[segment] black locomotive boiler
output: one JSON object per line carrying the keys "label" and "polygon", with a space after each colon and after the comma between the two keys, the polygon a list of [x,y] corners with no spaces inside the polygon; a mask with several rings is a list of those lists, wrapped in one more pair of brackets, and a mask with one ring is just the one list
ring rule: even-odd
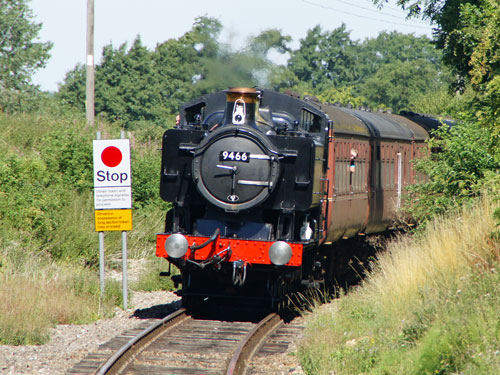
{"label": "black locomotive boiler", "polygon": [[180,270],[181,294],[185,306],[206,297],[257,299],[278,307],[286,298],[287,294],[301,284],[317,283],[329,275],[334,277],[336,241],[363,233],[384,232],[393,221],[406,186],[413,183],[418,176],[413,170],[411,160],[427,153],[425,141],[429,136],[429,129],[438,125],[436,120],[415,114],[397,115],[344,108],[271,91],[246,88],[234,88],[203,96],[181,107],[179,124],[165,132],[163,139],[160,194],[163,200],[173,203],[166,216],[165,232],[157,235],[156,256],[165,258]]}

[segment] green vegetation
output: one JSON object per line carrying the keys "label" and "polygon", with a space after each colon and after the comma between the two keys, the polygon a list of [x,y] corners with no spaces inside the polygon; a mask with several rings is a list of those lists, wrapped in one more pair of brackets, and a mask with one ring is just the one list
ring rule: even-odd
{"label": "green vegetation", "polygon": [[[429,92],[445,91],[452,81],[448,69],[441,64],[441,53],[435,49],[428,38],[393,32],[383,32],[376,38],[354,41],[344,25],[331,31],[323,30],[319,25],[309,30],[296,51],[288,47],[291,38],[275,29],[266,30],[248,40],[247,45],[234,52],[229,46],[218,42],[222,27],[218,20],[206,16],[197,18],[191,29],[178,39],[171,39],[157,45],[154,50],[146,49],[138,36],[129,48],[126,43],[116,48],[110,45],[103,48],[101,62],[96,68],[96,111],[102,118],[119,123],[129,129],[138,129],[146,123],[152,123],[164,127],[173,120],[180,104],[206,93],[237,86],[255,86],[268,87],[278,90],[291,90],[340,102],[345,105],[401,110],[420,110],[414,104]],[[56,97],[63,102],[84,111],[85,75],[85,66],[79,65],[69,72]],[[290,57],[286,65],[277,65],[269,59],[270,52],[281,54],[288,53]],[[332,95],[332,91],[342,93],[349,92],[349,95]],[[449,95],[442,102],[449,103]]]}
{"label": "green vegetation", "polygon": [[[140,128],[146,121],[164,127],[173,122],[180,105],[202,94],[228,88],[230,86],[253,86],[257,84],[260,76],[265,76],[271,64],[267,59],[267,54],[271,49],[286,52],[284,44],[290,38],[282,36],[278,31],[269,30],[262,33],[240,51],[234,52],[217,41],[223,27],[218,20],[207,17],[198,17],[195,22],[192,29],[178,39],[171,39],[161,43],[152,51],[142,45],[141,40],[138,36],[129,49],[125,43],[115,49],[111,44],[103,48],[102,62],[96,67],[96,113],[109,120],[117,122],[130,129]],[[83,112],[84,106],[85,80],[85,67],[81,64],[67,74],[65,81],[57,95],[62,102],[73,105]]]}
{"label": "green vegetation", "polygon": [[38,69],[45,66],[50,56],[49,51],[53,44],[49,42],[42,43],[35,41],[42,26],[33,21],[34,15],[28,4],[28,0],[18,0],[16,1],[1,1],[0,7],[0,110],[9,112],[36,108],[38,104],[33,95],[38,94],[38,89],[31,84],[32,74]]}
{"label": "green vegetation", "polygon": [[[410,15],[433,20],[437,25],[437,46],[443,51],[444,59],[455,78],[451,86],[462,91],[452,96],[439,89],[436,94],[419,96],[413,104],[440,114],[451,114],[455,120],[455,126],[444,125],[434,133],[434,137],[429,143],[432,150],[430,157],[416,164],[429,178],[409,191],[406,210],[422,223],[416,232],[402,237],[388,245],[388,250],[378,256],[361,287],[343,296],[332,304],[319,309],[310,318],[306,337],[299,351],[304,368],[308,374],[412,374],[419,375],[442,374],[500,374],[500,319],[500,272],[500,210],[498,206],[500,189],[499,104],[500,90],[498,49],[500,42],[497,24],[500,17],[500,9],[496,2],[488,0],[470,1],[400,0],[399,4],[405,7]],[[383,4],[387,0],[375,0],[374,3]]]}
{"label": "green vegetation", "polygon": [[496,227],[491,200],[485,199],[470,208],[466,208],[446,218],[437,216],[417,238],[403,237],[389,245],[388,250],[379,256],[373,270],[360,288],[319,309],[310,317],[306,337],[299,352],[303,366],[307,374],[458,374],[495,374],[500,372],[500,333],[498,315],[500,308],[500,242],[490,237]]}
{"label": "green vegetation", "polygon": [[[428,38],[393,32],[381,32],[377,38],[370,38],[362,42],[351,40],[349,31],[343,25],[331,31],[323,31],[319,25],[308,31],[307,36],[301,40],[299,49],[290,52],[291,56],[287,65],[288,70],[273,78],[272,85],[283,89],[291,87],[296,91],[309,93],[330,101],[334,99],[344,105],[361,106],[374,108],[391,109],[397,112],[404,110],[420,111],[420,108],[415,106],[417,99],[429,92],[433,92],[446,89],[451,82],[447,68],[441,64],[441,54],[432,45]],[[349,98],[342,95],[331,97],[332,90],[339,92],[350,92]]]}
{"label": "green vegetation", "polygon": [[[153,257],[154,233],[162,228],[166,207],[158,195],[161,134],[172,123],[180,104],[200,95],[232,86],[259,86],[317,96],[324,101],[398,111],[407,110],[453,117],[457,124],[450,130],[447,124],[437,131],[429,146],[438,151],[416,166],[430,178],[409,191],[407,211],[423,224],[414,239],[403,238],[377,261],[364,287],[336,302],[333,318],[329,306],[312,321],[310,333],[299,354],[308,373],[425,374],[486,374],[499,372],[499,307],[498,249],[500,209],[495,210],[500,190],[500,56],[500,8],[494,0],[447,1],[429,0],[397,0],[412,16],[432,20],[437,27],[436,40],[395,32],[382,32],[379,36],[361,41],[352,40],[345,24],[330,31],[317,26],[308,31],[295,51],[288,46],[292,38],[272,28],[248,39],[247,45],[236,51],[219,41],[222,25],[216,18],[198,17],[187,34],[159,43],[153,51],[144,46],[139,37],[129,45],[104,47],[101,62],[96,68],[96,108],[99,128],[106,138],[116,138],[125,127],[132,145],[134,228],[129,235],[130,259],[144,260],[144,272],[132,289],[152,290],[172,287],[157,274],[167,264]],[[86,322],[111,313],[115,305],[120,305],[120,284],[108,281],[106,295],[101,299],[97,274],[97,243],[92,214],[92,141],[96,130],[88,127],[82,117],[84,110],[85,69],[81,64],[68,73],[57,94],[44,93],[31,83],[32,74],[47,63],[51,44],[36,42],[41,25],[35,23],[27,0],[0,2],[0,301],[0,344],[38,344],[46,341],[48,328],[54,324]],[[120,268],[120,233],[110,233],[106,238],[106,266]],[[270,51],[289,55],[286,65],[277,65],[270,60]],[[471,208],[486,191],[490,198]],[[440,216],[455,210],[459,216]],[[381,6],[388,0],[372,0]]]}
{"label": "green vegetation", "polygon": [[[454,77],[451,87],[460,90],[452,97],[437,90],[438,95],[426,95],[418,97],[415,103],[425,108],[432,108],[442,115],[451,115],[456,123],[451,129],[446,125],[434,133],[434,139],[429,142],[431,149],[438,152],[432,154],[429,159],[419,162],[416,167],[429,176],[429,181],[415,186],[409,191],[409,205],[406,209],[417,219],[422,222],[453,208],[459,207],[465,202],[480,195],[483,191],[487,190],[498,199],[500,178],[500,124],[499,120],[500,86],[500,61],[498,54],[500,43],[500,36],[497,25],[500,19],[500,9],[497,2],[489,0],[453,1],[444,3],[434,0],[399,0],[398,4],[406,8],[410,17],[420,17],[435,22],[437,27],[436,45],[443,53],[443,60]],[[383,5],[387,0],[374,0],[374,3]],[[496,214],[500,219],[500,208]]]}
{"label": "green vegetation", "polygon": [[[54,324],[87,322],[112,312],[113,306],[121,304],[121,286],[108,278],[106,296],[101,300],[97,266],[98,260],[97,236],[94,230],[92,184],[92,141],[95,130],[86,126],[84,120],[70,113],[53,113],[49,115],[22,114],[16,115],[0,113],[0,271],[0,297],[4,302],[0,308],[0,344],[38,344],[47,340],[47,329]],[[140,132],[130,134],[133,146],[132,152],[134,203],[134,229],[129,235],[130,258],[154,258],[154,232],[161,227],[166,207],[157,195],[159,180],[157,176],[160,160],[158,149],[161,138],[161,129],[144,127]],[[106,264],[110,267],[118,267],[121,251],[121,237],[114,232],[106,236]],[[172,287],[159,280],[145,282],[141,280],[137,288],[159,289]],[[151,266],[144,270],[144,278],[151,279],[150,273],[158,271],[164,265],[150,259]],[[101,124],[107,138],[117,137],[120,129],[116,126]]]}

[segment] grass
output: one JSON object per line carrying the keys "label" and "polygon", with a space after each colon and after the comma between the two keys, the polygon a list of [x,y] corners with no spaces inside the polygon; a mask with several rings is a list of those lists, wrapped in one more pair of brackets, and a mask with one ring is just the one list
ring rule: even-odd
{"label": "grass", "polygon": [[[94,231],[92,213],[92,200],[90,196],[75,195],[59,214],[63,218],[71,218],[64,227],[53,231],[50,244],[41,246],[36,238],[25,238],[18,240],[19,234],[8,226],[0,225],[0,303],[0,344],[19,345],[43,344],[49,337],[49,329],[57,324],[78,324],[90,322],[113,313],[115,306],[122,306],[121,283],[107,279],[105,299],[100,298],[99,274],[97,268],[98,257],[97,235]],[[131,290],[172,290],[173,286],[169,278],[159,277],[159,272],[167,270],[167,261],[154,258],[155,240],[154,231],[160,231],[162,227],[161,220],[164,214],[160,209],[150,209],[146,215],[145,210],[134,217],[134,230],[129,233],[129,254],[131,259],[145,259],[145,266],[138,281],[130,285]],[[106,266],[121,268],[121,232],[105,234]],[[44,250],[47,246],[51,246],[61,253],[57,260],[53,259],[54,250],[50,251]],[[91,254],[88,248],[93,248],[96,254]]]}
{"label": "grass", "polygon": [[[166,277],[160,276],[160,272],[166,271],[168,268],[166,260],[162,258],[150,257],[146,259],[146,264],[137,281],[131,284],[132,289],[136,290],[147,291],[170,290],[174,290],[174,286],[170,277]],[[172,267],[172,274],[177,274],[178,272],[177,268]]]}
{"label": "grass", "polygon": [[390,244],[388,250],[381,255],[362,287],[340,298],[332,304],[319,308],[309,317],[306,337],[298,351],[307,374],[442,374],[454,374],[475,375],[500,373],[500,263],[499,255],[500,243],[492,239],[491,234],[496,228],[493,216],[493,205],[487,198],[475,205],[446,218],[438,218],[421,234],[413,238],[403,237]]}
{"label": "grass", "polygon": [[31,254],[27,251],[23,253],[24,249],[14,246],[19,252],[19,257],[13,257],[4,250],[0,254],[2,265],[0,269],[0,338],[0,344],[19,345],[43,344],[49,338],[48,333],[50,328],[56,324],[79,324],[93,321],[100,317],[112,315],[115,305],[120,303],[119,288],[115,285],[109,285],[106,295],[101,300],[98,277],[91,270],[66,264],[54,263],[42,255]]}
{"label": "grass", "polygon": [[[57,324],[77,324],[91,321],[112,314],[116,306],[121,306],[121,283],[107,279],[105,297],[101,298],[98,267],[98,237],[94,230],[92,179],[92,141],[94,132],[79,115],[55,111],[54,113],[9,115],[0,112],[0,299],[0,344],[22,345],[45,343],[51,327]],[[159,200],[158,193],[161,129],[143,128],[131,134],[133,147],[134,229],[128,233],[129,259],[154,259],[155,243],[154,233],[162,230],[166,206]],[[139,282],[132,288],[151,290],[169,288],[169,284],[157,277],[158,271],[167,268],[156,260],[148,260],[146,268]],[[107,233],[105,237],[105,263],[107,267],[121,267],[121,233]],[[119,137],[119,127],[112,124],[99,124],[105,138]]]}

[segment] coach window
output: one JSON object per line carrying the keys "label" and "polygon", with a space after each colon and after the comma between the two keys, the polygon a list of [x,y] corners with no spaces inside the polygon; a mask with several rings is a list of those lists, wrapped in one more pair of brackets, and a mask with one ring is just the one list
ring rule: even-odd
{"label": "coach window", "polygon": [[336,147],[335,151],[336,155],[335,176],[335,184],[336,190],[338,195],[346,194],[349,190],[348,162],[349,144],[343,141],[336,141]]}
{"label": "coach window", "polygon": [[358,151],[354,148],[351,148],[350,152],[349,169],[349,183],[350,185],[354,185],[353,187],[355,191],[357,190],[357,186],[356,169],[356,159],[358,155]]}

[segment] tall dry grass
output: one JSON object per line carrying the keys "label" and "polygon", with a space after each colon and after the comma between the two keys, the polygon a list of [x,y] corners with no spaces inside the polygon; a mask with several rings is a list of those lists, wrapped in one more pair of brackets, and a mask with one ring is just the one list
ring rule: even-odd
{"label": "tall dry grass", "polygon": [[49,329],[56,324],[65,324],[86,322],[96,317],[95,300],[91,295],[76,295],[71,288],[57,281],[43,281],[35,283],[31,280],[17,275],[7,280],[3,280],[0,289],[0,329],[0,343],[15,345],[25,345],[42,344],[48,339]]}
{"label": "tall dry grass", "polygon": [[11,243],[0,250],[0,343],[14,345],[43,344],[48,338],[50,328],[57,324],[83,323],[92,321],[101,316],[111,315],[118,298],[119,288],[111,285],[104,299],[100,299],[100,289],[99,280],[96,272],[75,265],[51,261],[49,257],[42,252],[36,253],[18,243]]}
{"label": "tall dry grass", "polygon": [[446,217],[438,218],[417,236],[401,237],[390,244],[387,251],[381,254],[361,287],[341,297],[332,304],[317,309],[308,319],[305,337],[299,348],[301,362],[307,374],[443,374],[486,375],[500,373],[498,312],[500,308],[500,242],[492,234],[498,229],[493,214],[495,204],[487,197]]}
{"label": "tall dry grass", "polygon": [[378,259],[373,265],[373,271],[368,276],[364,284],[364,295],[373,296],[374,302],[389,313],[398,313],[398,309],[421,300],[420,296],[434,289],[450,286],[467,273],[471,267],[482,266],[486,267],[493,256],[492,247],[490,236],[496,225],[493,215],[494,207],[490,199],[486,197],[481,200],[474,207],[465,207],[460,211],[445,217],[438,217],[417,237],[402,236],[390,244],[385,252],[381,253]]}

